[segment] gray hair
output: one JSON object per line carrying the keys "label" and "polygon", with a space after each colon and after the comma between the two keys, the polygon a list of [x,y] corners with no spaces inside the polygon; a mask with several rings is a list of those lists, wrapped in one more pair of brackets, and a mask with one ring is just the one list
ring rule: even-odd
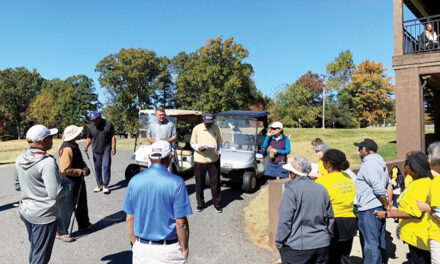
{"label": "gray hair", "polygon": [[427,150],[430,163],[431,167],[438,166],[440,165],[440,142],[435,142],[431,144],[430,144]]}
{"label": "gray hair", "polygon": [[311,171],[312,170],[310,162],[304,157],[302,156],[297,155],[293,155],[291,158],[291,164],[293,168],[299,171],[308,175]]}

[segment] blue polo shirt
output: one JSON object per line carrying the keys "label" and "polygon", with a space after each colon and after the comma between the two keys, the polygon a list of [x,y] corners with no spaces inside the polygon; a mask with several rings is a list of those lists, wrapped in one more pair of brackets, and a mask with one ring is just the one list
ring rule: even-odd
{"label": "blue polo shirt", "polygon": [[192,211],[186,187],[182,178],[169,172],[166,167],[161,164],[154,163],[147,169],[134,176],[130,181],[127,190],[122,210],[130,215],[134,215],[134,232],[135,236],[154,241],[177,238],[176,226],[175,219],[184,217],[192,214]]}

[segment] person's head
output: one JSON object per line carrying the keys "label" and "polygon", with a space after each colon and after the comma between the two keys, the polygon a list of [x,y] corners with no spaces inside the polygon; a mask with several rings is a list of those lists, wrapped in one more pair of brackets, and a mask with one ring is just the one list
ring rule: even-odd
{"label": "person's head", "polygon": [[425,30],[430,32],[431,31],[433,30],[433,27],[431,23],[427,23],[425,26]]}
{"label": "person's head", "polygon": [[206,128],[209,129],[211,128],[214,122],[214,118],[213,114],[207,113],[205,114],[204,114],[203,118],[203,122]]}
{"label": "person's head", "polygon": [[322,159],[324,167],[328,172],[339,171],[343,171],[349,168],[350,165],[346,158],[346,156],[342,151],[335,149],[330,149],[324,152]]}
{"label": "person's head", "polygon": [[274,136],[278,136],[282,134],[283,132],[283,124],[281,122],[275,121],[277,122],[273,122],[269,127],[269,133],[270,133]]}
{"label": "person's head", "polygon": [[407,155],[407,157],[405,161],[405,166],[404,166],[406,173],[412,176],[414,180],[421,178],[428,177],[432,177],[431,175],[429,163],[427,157],[424,153],[420,152],[414,152],[416,153]]}
{"label": "person's head", "polygon": [[67,126],[64,130],[63,137],[64,141],[73,141],[73,142],[80,138],[80,135],[83,130],[83,127],[79,127],[74,125],[69,125],[71,126]]}
{"label": "person's head", "polygon": [[325,143],[321,140],[323,139],[317,138],[313,139],[311,142],[312,146],[316,147],[317,146],[324,144]]}
{"label": "person's head", "polygon": [[359,155],[361,158],[362,159],[367,156],[371,154],[373,154],[377,152],[378,146],[374,140],[367,138],[365,138],[362,142],[356,143],[353,144],[358,147],[358,151]]}
{"label": "person's head", "polygon": [[433,142],[428,148],[428,160],[430,163],[431,169],[437,172],[438,173],[440,173],[440,142]]}
{"label": "person's head", "polygon": [[162,108],[157,108],[155,111],[155,115],[157,119],[157,120],[159,123],[163,123],[164,122],[166,118],[166,114],[164,109]]}
{"label": "person's head", "polygon": [[315,152],[315,155],[319,157],[321,160],[323,156],[326,151],[330,149],[328,145],[324,144],[321,144],[313,147]]}
{"label": "person's head", "polygon": [[89,120],[93,122],[94,124],[98,124],[101,120],[101,116],[99,112],[100,111],[92,111],[89,115]]}
{"label": "person's head", "polygon": [[33,126],[27,131],[26,136],[26,140],[31,148],[32,147],[33,147],[42,149],[47,151],[48,150],[52,148],[53,144],[53,135],[57,134],[59,130],[55,128],[49,129],[46,126],[38,124],[40,125],[35,125]]}
{"label": "person's head", "polygon": [[309,161],[304,157],[297,155],[293,155],[290,162],[282,166],[288,173],[290,178],[293,179],[299,177],[308,176],[311,171],[311,165]]}
{"label": "person's head", "polygon": [[149,155],[149,156],[151,163],[159,163],[167,167],[170,165],[172,158],[172,153],[171,144],[168,142],[164,140],[154,142],[151,146],[151,151]]}

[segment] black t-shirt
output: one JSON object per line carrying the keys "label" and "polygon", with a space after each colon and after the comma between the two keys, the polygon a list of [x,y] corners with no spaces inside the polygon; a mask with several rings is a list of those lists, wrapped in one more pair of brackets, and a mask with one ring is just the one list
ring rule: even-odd
{"label": "black t-shirt", "polygon": [[87,133],[87,138],[91,138],[92,139],[92,143],[93,153],[100,154],[107,150],[111,150],[111,140],[114,134],[114,128],[111,122],[101,119],[100,123],[96,125],[92,123],[88,126]]}

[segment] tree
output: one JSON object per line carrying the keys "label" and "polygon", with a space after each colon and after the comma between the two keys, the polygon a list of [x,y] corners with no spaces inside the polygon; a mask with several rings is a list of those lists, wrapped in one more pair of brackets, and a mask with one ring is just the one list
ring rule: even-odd
{"label": "tree", "polygon": [[391,97],[393,93],[394,89],[390,82],[392,78],[385,74],[386,69],[383,67],[382,63],[377,63],[373,61],[365,60],[359,64],[358,68],[352,73],[352,82],[346,87],[349,94],[353,99],[353,106],[352,110],[359,126],[364,127],[379,122],[387,117],[389,113],[393,110],[393,103]]}
{"label": "tree", "polygon": [[254,82],[251,78],[253,73],[253,69],[251,65],[242,61],[248,56],[248,52],[241,44],[235,43],[233,38],[229,38],[224,41],[220,35],[217,38],[208,40],[205,45],[196,51],[189,54],[182,52],[173,58],[172,63],[174,72],[177,76],[176,81],[176,88],[175,101],[177,107],[204,111],[213,113],[232,109],[239,110],[250,109],[251,106],[263,101],[262,96],[258,95]]}
{"label": "tree", "polygon": [[97,64],[95,71],[100,72],[99,81],[102,87],[106,88],[110,95],[110,101],[117,106],[120,111],[127,128],[127,132],[134,132],[137,128],[138,109],[151,107],[154,104],[164,106],[169,105],[173,95],[172,90],[171,73],[169,67],[169,59],[165,57],[158,57],[154,51],[150,51],[146,49],[138,48],[140,49],[121,49],[118,53],[108,55]]}
{"label": "tree", "polygon": [[347,84],[351,81],[351,76],[356,68],[355,64],[353,62],[353,56],[349,49],[343,52],[340,52],[338,56],[330,63],[326,66],[327,76],[326,86],[327,90],[333,90],[339,91],[346,88]]}
{"label": "tree", "polygon": [[46,126],[47,127],[57,127],[57,117],[59,116],[59,112],[57,108],[56,98],[53,92],[49,89],[43,89],[40,94],[40,95],[35,98],[31,103],[29,109],[29,117],[38,123]]}
{"label": "tree", "polygon": [[319,75],[309,71],[302,76],[293,84],[286,87],[284,91],[279,93],[276,95],[274,111],[272,119],[276,119],[282,122],[286,127],[314,127],[317,123],[317,119],[321,111],[323,80]]}
{"label": "tree", "polygon": [[0,112],[8,122],[12,122],[15,127],[15,131],[14,135],[8,135],[20,139],[24,137],[24,133],[28,126],[27,111],[30,103],[37,95],[39,92],[44,79],[40,75],[34,68],[32,72],[23,67],[19,67],[14,69],[10,68],[0,71]]}

